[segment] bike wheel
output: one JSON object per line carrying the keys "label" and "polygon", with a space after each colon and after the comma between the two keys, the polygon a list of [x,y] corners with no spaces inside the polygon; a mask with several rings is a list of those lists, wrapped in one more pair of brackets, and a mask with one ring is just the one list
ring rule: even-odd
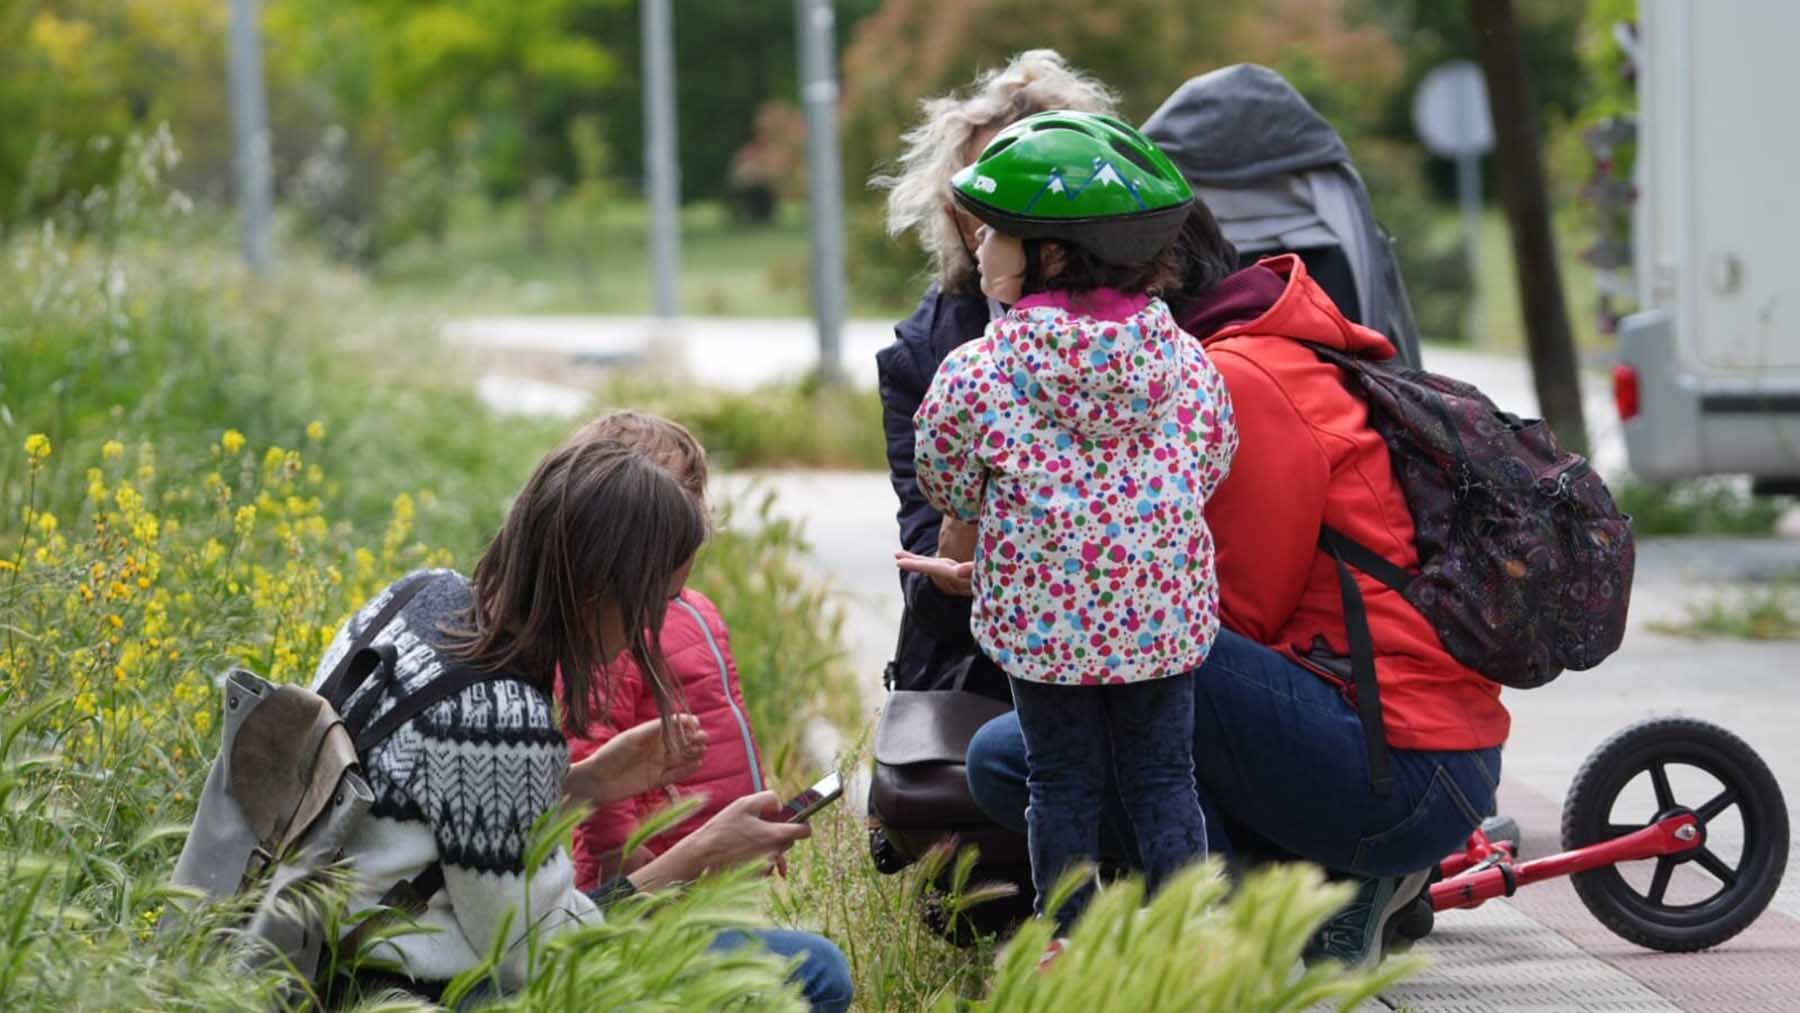
{"label": "bike wheel", "polygon": [[[1687,952],[1715,946],[1736,935],[1757,918],[1769,904],[1784,873],[1789,845],[1788,814],[1779,786],[1766,764],[1740,738],[1710,723],[1684,718],[1657,718],[1631,725],[1604,742],[1586,761],[1574,778],[1563,813],[1563,847],[1572,850],[1620,837],[1675,814],[1692,812],[1703,828],[1699,846],[1680,854],[1656,858],[1645,889],[1630,881],[1616,865],[1573,875],[1576,892],[1589,911],[1613,932],[1632,943],[1667,952]],[[1647,777],[1655,811],[1649,819],[1615,815],[1623,796]],[[1713,844],[1712,832],[1739,828],[1742,839],[1735,864],[1726,860]],[[1679,866],[1692,863],[1705,875],[1683,878],[1684,899],[1669,896]],[[1679,779],[1687,789],[1696,781],[1709,782],[1684,805],[1673,786]]]}

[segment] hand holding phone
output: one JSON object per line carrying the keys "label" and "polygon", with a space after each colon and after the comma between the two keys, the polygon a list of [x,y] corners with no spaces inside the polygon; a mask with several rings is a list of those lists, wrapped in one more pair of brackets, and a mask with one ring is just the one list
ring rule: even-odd
{"label": "hand holding phone", "polygon": [[782,806],[779,822],[792,823],[805,822],[827,805],[841,797],[842,786],[840,777],[835,771],[823,777],[809,788]]}

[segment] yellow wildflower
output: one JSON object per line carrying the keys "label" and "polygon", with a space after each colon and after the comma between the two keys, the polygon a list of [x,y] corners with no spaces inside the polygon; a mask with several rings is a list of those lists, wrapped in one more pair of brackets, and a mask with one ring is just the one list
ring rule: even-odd
{"label": "yellow wildflower", "polygon": [[34,468],[50,457],[53,449],[49,438],[41,433],[35,433],[28,436],[24,443],[24,449]]}
{"label": "yellow wildflower", "polygon": [[16,570],[16,566],[13,561],[6,559],[0,559],[0,572],[10,572]]}
{"label": "yellow wildflower", "polygon": [[57,519],[53,513],[45,512],[38,515],[36,522],[37,526],[43,534],[48,535],[53,533],[57,530],[58,524]]}
{"label": "yellow wildflower", "polygon": [[305,431],[308,438],[315,442],[321,441],[325,438],[326,432],[326,428],[322,422],[323,421],[315,420],[308,424]]}
{"label": "yellow wildflower", "polygon": [[120,441],[114,440],[108,440],[103,444],[102,451],[102,456],[104,460],[110,461],[119,459],[122,455],[124,451],[124,446]]}
{"label": "yellow wildflower", "polygon": [[234,527],[237,534],[240,538],[248,538],[253,532],[257,516],[257,510],[255,506],[246,504],[237,510],[234,519]]}
{"label": "yellow wildflower", "polygon": [[242,433],[234,429],[227,429],[221,439],[221,446],[227,456],[235,455],[244,448],[246,440]]}

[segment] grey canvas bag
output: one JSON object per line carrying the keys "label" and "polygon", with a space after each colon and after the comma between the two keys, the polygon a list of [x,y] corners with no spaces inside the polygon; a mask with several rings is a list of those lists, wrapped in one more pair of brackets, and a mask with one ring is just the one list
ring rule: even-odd
{"label": "grey canvas bag", "polygon": [[[284,962],[309,981],[317,976],[326,942],[323,914],[305,901],[305,887],[343,859],[345,847],[374,801],[357,759],[426,708],[496,674],[454,669],[403,699],[371,725],[369,719],[385,694],[372,689],[346,714],[343,705],[375,673],[391,680],[395,659],[392,647],[370,645],[432,576],[424,573],[396,587],[387,603],[358,636],[317,692],[298,685],[276,685],[240,668],[224,678],[223,743],[202,792],[190,831],[171,881],[215,901],[254,889],[262,890],[243,928],[250,967]],[[394,884],[380,899],[380,905],[416,917],[443,884],[442,867],[435,863],[417,877]],[[339,945],[340,952],[354,953],[368,934],[387,919],[367,918]]]}

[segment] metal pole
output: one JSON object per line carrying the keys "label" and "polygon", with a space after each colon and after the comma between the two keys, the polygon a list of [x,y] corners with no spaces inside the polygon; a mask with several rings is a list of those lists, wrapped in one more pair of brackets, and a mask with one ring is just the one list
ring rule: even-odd
{"label": "metal pole", "polygon": [[234,134],[234,164],[243,229],[244,257],[254,273],[265,274],[274,266],[271,227],[272,192],[270,147],[260,39],[260,0],[232,0],[229,61],[229,98]]}
{"label": "metal pole", "polygon": [[1471,153],[1464,153],[1456,157],[1456,186],[1465,234],[1466,254],[1470,294],[1465,317],[1465,339],[1473,341],[1479,337],[1478,331],[1481,321],[1480,312],[1479,287],[1481,182],[1480,155]]}
{"label": "metal pole", "polygon": [[669,0],[641,0],[641,17],[646,125],[645,170],[651,210],[649,228],[654,280],[654,314],[661,319],[674,319],[678,313],[679,245],[679,166],[676,153],[676,127],[672,35]]}
{"label": "metal pole", "polygon": [[802,96],[806,111],[814,310],[820,350],[819,376],[827,382],[841,381],[841,333],[845,314],[844,221],[840,159],[836,125],[838,91],[834,66],[835,38],[834,13],[831,0],[795,0],[801,63]]}

